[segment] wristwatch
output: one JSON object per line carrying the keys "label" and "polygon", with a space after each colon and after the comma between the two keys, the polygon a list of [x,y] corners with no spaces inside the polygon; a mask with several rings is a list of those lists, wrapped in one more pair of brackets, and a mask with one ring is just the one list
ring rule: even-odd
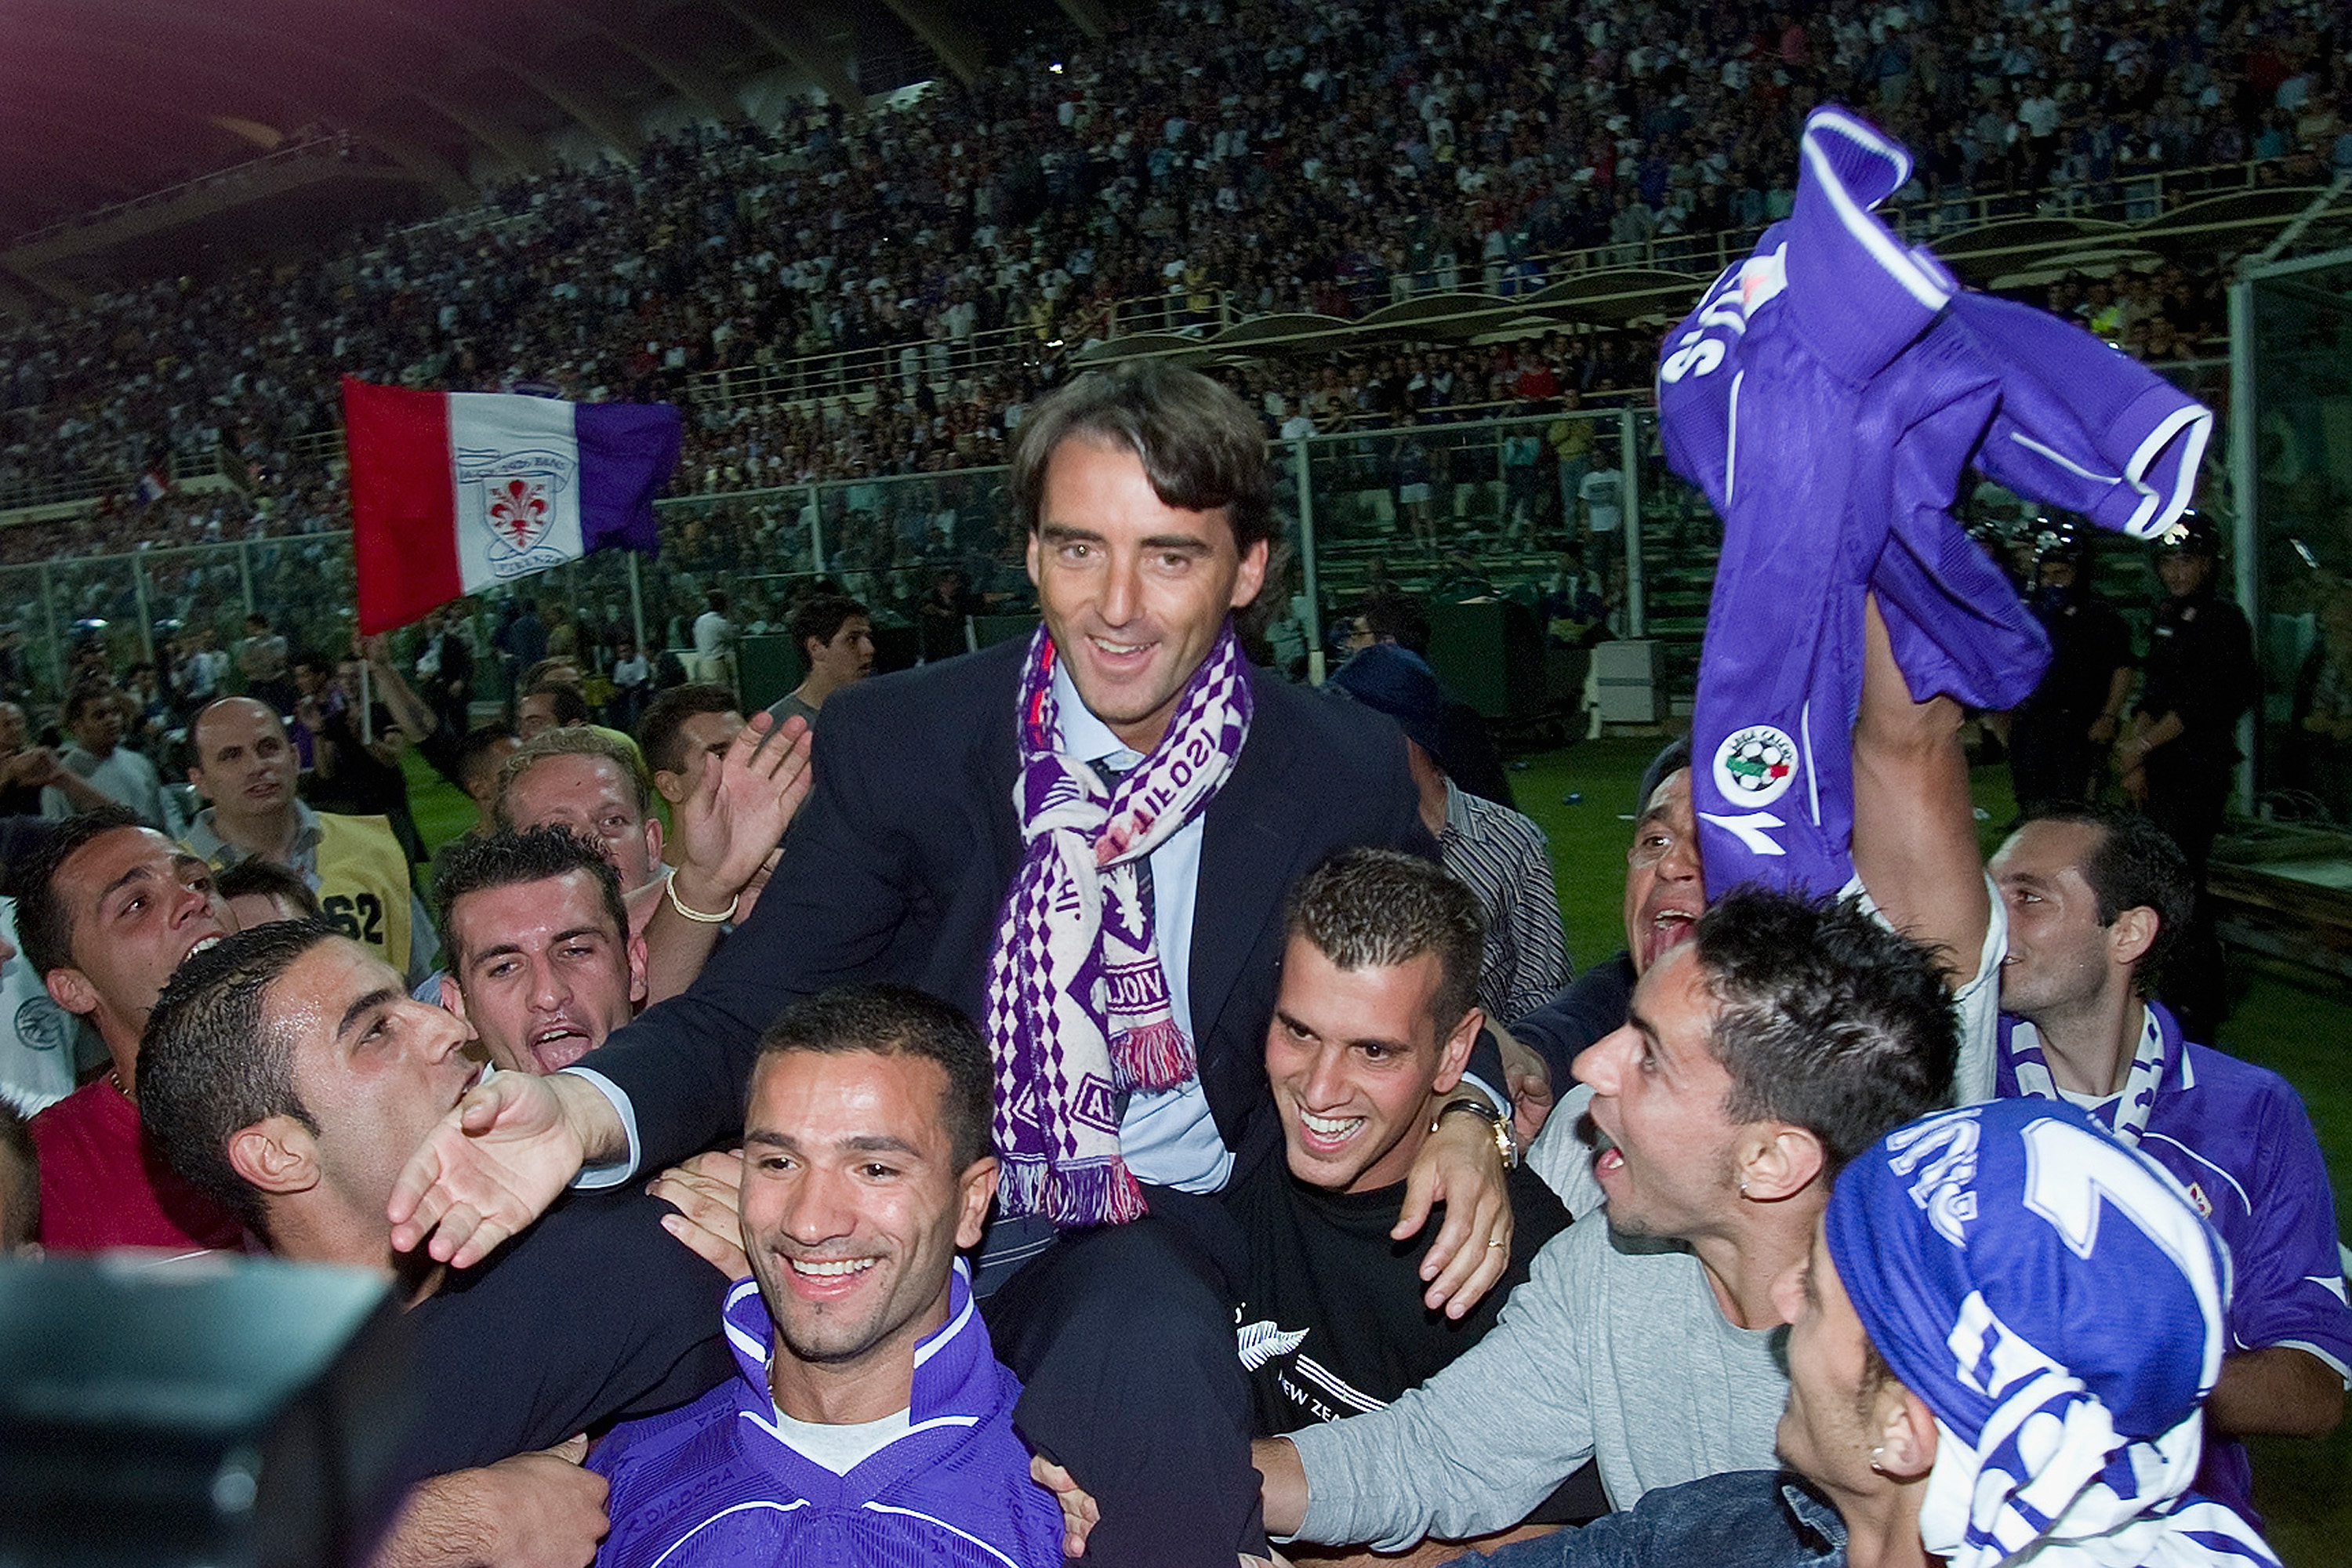
{"label": "wristwatch", "polygon": [[1460,1113],[1471,1115],[1486,1122],[1490,1130],[1507,1173],[1518,1167],[1519,1153],[1510,1118],[1482,1097],[1460,1097],[1444,1101],[1433,1118],[1430,1131],[1434,1133],[1446,1115]]}

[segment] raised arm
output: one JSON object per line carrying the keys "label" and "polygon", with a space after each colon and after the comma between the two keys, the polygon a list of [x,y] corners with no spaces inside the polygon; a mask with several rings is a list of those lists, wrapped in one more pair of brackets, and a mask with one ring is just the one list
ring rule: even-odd
{"label": "raised arm", "polygon": [[1991,910],[1976,831],[1965,752],[1960,742],[1961,708],[1948,697],[1914,702],[1874,597],[1865,605],[1864,679],[1853,742],[1853,815],[1852,858],[1863,887],[1890,925],[1916,940],[1938,946],[1948,977],[1957,987],[1976,974]]}

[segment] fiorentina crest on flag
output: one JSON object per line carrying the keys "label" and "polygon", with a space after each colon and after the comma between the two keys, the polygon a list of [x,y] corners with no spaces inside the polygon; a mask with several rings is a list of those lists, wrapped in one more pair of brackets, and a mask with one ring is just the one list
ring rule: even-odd
{"label": "fiorentina crest on flag", "polygon": [[361,631],[368,634],[406,624],[449,599],[508,584],[604,548],[627,548],[651,552],[659,542],[652,503],[676,465],[683,423],[676,408],[662,405],[583,405],[510,394],[450,394],[375,386],[345,377],[343,390]]}
{"label": "fiorentina crest on flag", "polygon": [[457,500],[459,528],[485,540],[487,564],[494,578],[509,580],[543,570],[574,557],[579,551],[567,552],[550,536],[578,538],[577,461],[556,451],[531,449],[507,452],[460,449],[456,455]]}

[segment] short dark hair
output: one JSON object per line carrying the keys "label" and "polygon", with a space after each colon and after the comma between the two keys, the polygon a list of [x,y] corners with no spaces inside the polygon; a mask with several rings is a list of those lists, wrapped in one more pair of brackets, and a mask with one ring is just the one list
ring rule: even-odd
{"label": "short dark hair", "polygon": [[961,1171],[991,1152],[992,1058],[976,1026],[956,1006],[921,991],[896,984],[877,984],[833,989],[794,1003],[777,1017],[761,1037],[753,1079],[772,1059],[796,1051],[832,1055],[857,1052],[922,1057],[939,1064],[949,1081],[940,1109],[957,1170]]}
{"label": "short dark hair", "polygon": [[522,698],[545,697],[551,700],[554,721],[559,728],[585,724],[591,717],[591,711],[580,689],[571,683],[552,679],[543,679],[529,686],[522,694]]}
{"label": "short dark hair", "polygon": [[292,668],[299,669],[308,669],[331,679],[336,671],[337,660],[321,651],[310,647],[296,651],[290,661]]}
{"label": "short dark hair", "polygon": [[696,682],[667,689],[654,700],[641,720],[636,738],[649,768],[656,772],[680,773],[685,762],[683,726],[689,718],[701,714],[740,712],[740,703],[735,693],[719,684]]}
{"label": "short dark hair", "polygon": [[63,721],[69,728],[95,703],[113,700],[119,694],[119,688],[110,679],[85,679],[76,684],[68,693],[63,708]]}
{"label": "short dark hair", "polygon": [[488,835],[471,835],[456,841],[446,850],[435,880],[435,901],[440,916],[441,933],[449,949],[453,971],[462,977],[467,961],[454,928],[454,903],[469,893],[551,879],[578,871],[587,872],[596,883],[604,908],[622,942],[628,941],[630,924],[617,873],[596,844],[562,826],[549,825],[522,830],[505,828]]}
{"label": "short dark hair", "polygon": [[1821,1142],[1830,1176],[1894,1128],[1951,1104],[1958,1049],[1957,1013],[1935,950],[1897,933],[1866,911],[1857,898],[1809,899],[1748,885],[1715,900],[1696,924],[1692,943],[1708,991],[1720,1005],[1709,1046],[1733,1080],[1725,1112],[1736,1124],[1771,1120],[1804,1128]]}
{"label": "short dark hair", "polygon": [[654,794],[647,773],[638,753],[627,743],[596,729],[559,727],[526,742],[502,763],[495,817],[501,828],[516,828],[506,801],[514,784],[536,764],[557,755],[583,755],[604,759],[618,767],[633,786],[639,816],[650,818],[654,811]]}
{"label": "short dark hair", "polygon": [[2040,805],[2026,815],[2026,822],[2083,823],[2102,829],[2101,838],[2079,867],[2096,900],[2098,923],[2108,927],[2126,910],[2144,907],[2153,910],[2159,921],[2157,934],[2132,969],[2135,990],[2143,996],[2151,994],[2193,911],[2196,887],[2184,853],[2169,834],[2145,815],[2105,803],[2057,802]]}
{"label": "short dark hair", "polygon": [[198,1190],[231,1209],[257,1234],[268,1237],[266,1198],[237,1173],[228,1159],[228,1142],[238,1131],[283,1114],[315,1133],[320,1125],[300,1100],[293,1084],[291,1039],[284,1029],[266,1026],[265,994],[299,959],[339,932],[324,920],[271,923],[232,935],[186,959],[167,983],[145,1026],[140,1052],[139,1106],[142,1128],[173,1170]]}
{"label": "short dark hair", "polygon": [[16,942],[36,975],[43,976],[72,965],[73,911],[55,886],[65,862],[84,847],[109,832],[146,826],[141,816],[124,805],[110,805],[66,818],[26,857],[17,872]]}
{"label": "short dark hair", "polygon": [[1335,852],[1302,879],[1291,890],[1285,916],[1285,941],[1302,937],[1343,971],[1404,964],[1426,952],[1436,954],[1441,982],[1430,999],[1430,1014],[1442,1036],[1460,1022],[1472,1006],[1481,970],[1486,923],[1475,894],[1435,862],[1405,852],[1353,847]]}
{"label": "short dark hair", "polygon": [[291,901],[303,920],[319,917],[322,910],[317,895],[299,874],[284,866],[256,857],[250,857],[215,874],[215,891],[225,900],[246,896],[278,898]]}
{"label": "short dark hair", "polygon": [[805,657],[807,642],[813,638],[821,644],[829,644],[851,617],[872,618],[866,605],[846,595],[827,594],[815,595],[793,611],[787,626],[794,648]]}
{"label": "short dark hair", "polygon": [[559,669],[571,669],[577,673],[580,662],[570,655],[556,655],[541,658],[530,667],[520,684],[525,693],[543,681],[553,679],[565,684],[574,684],[552,674]]}
{"label": "short dark hair", "polygon": [[0,1253],[12,1251],[38,1238],[40,1216],[39,1173],[37,1149],[30,1136],[26,1118],[11,1104],[0,1099]]}
{"label": "short dark hair", "polygon": [[1255,415],[1234,394],[1206,375],[1160,361],[1136,361],[1111,369],[1085,372],[1040,402],[1022,423],[1011,466],[1010,487],[1015,512],[1024,532],[1038,529],[1046,471],[1051,456],[1066,439],[1082,438],[1128,450],[1139,458],[1160,502],[1185,510],[1224,510],[1238,550],[1244,552],[1274,535],[1274,484],[1262,428]]}
{"label": "short dark hair", "polygon": [[469,788],[475,777],[491,759],[501,742],[520,740],[513,728],[502,722],[492,722],[475,727],[463,736],[452,759],[452,766],[458,778]]}

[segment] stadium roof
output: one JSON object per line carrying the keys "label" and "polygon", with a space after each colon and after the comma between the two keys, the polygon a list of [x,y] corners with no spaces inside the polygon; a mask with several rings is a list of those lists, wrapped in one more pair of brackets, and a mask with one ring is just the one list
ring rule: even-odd
{"label": "stadium roof", "polygon": [[[743,119],[746,83],[764,82],[772,94],[812,85],[846,100],[939,74],[971,79],[994,35],[1055,15],[1053,0],[987,9],[983,23],[948,0],[0,0],[0,273],[14,290],[71,295],[76,281],[152,266],[189,245],[188,226],[210,226],[199,244],[218,246],[259,230],[282,237],[464,202],[487,177],[544,167],[561,144],[635,152],[662,115]],[[1061,9],[1091,34],[1105,26],[1098,0],[1062,0]]]}

